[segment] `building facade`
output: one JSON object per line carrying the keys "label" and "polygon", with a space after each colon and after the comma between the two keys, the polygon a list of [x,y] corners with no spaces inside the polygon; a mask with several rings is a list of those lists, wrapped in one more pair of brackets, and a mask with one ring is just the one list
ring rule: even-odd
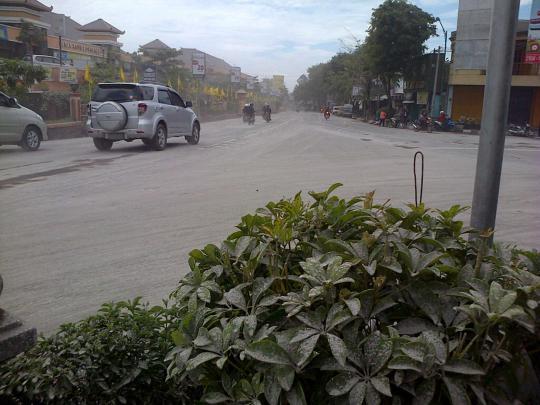
{"label": "building facade", "polygon": [[[459,121],[467,121],[479,126],[481,122],[486,74],[488,68],[488,56],[491,15],[494,0],[460,0],[457,29],[456,33],[452,37],[453,56],[449,80],[448,110],[453,119]],[[509,122],[517,124],[523,124],[527,122],[534,128],[540,127],[540,65],[530,64],[525,63],[525,53],[529,21],[525,20],[519,20],[517,28],[509,112]]]}

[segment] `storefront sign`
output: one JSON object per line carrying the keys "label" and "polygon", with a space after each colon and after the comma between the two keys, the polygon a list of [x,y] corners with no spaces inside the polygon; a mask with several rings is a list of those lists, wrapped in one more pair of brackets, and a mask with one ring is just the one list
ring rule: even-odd
{"label": "storefront sign", "polygon": [[94,45],[87,44],[71,40],[62,38],[62,50],[68,52],[78,53],[102,58],[105,58],[105,51],[102,47]]}
{"label": "storefront sign", "polygon": [[78,83],[77,78],[77,70],[76,68],[68,67],[61,67],[60,70],[59,77],[59,81],[62,82],[73,84],[77,84]]}
{"label": "storefront sign", "polygon": [[205,59],[206,61],[205,55],[204,53],[198,52],[194,52],[192,55],[192,74],[196,76],[204,76],[206,72]]}
{"label": "storefront sign", "polygon": [[241,68],[239,67],[232,67],[231,70],[231,83],[240,83],[241,75]]}
{"label": "storefront sign", "polygon": [[359,85],[355,86],[353,86],[352,91],[352,96],[354,97],[359,96],[361,95],[363,91],[363,87]]}
{"label": "storefront sign", "polygon": [[143,75],[143,79],[140,83],[157,83],[157,74],[156,69],[151,67],[147,67],[144,71]]}
{"label": "storefront sign", "polygon": [[529,24],[529,28],[527,46],[525,58],[525,63],[536,64],[540,64],[540,0],[533,0],[531,7],[531,15]]}
{"label": "storefront sign", "polygon": [[420,105],[427,105],[428,103],[428,92],[426,91],[418,91],[417,94],[417,104]]}

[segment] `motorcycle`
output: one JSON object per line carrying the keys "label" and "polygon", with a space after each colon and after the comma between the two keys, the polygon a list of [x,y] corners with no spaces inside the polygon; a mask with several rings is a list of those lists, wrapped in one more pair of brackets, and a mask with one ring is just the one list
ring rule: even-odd
{"label": "motorcycle", "polygon": [[267,122],[270,122],[271,120],[271,116],[269,112],[265,112],[263,115],[263,119]]}
{"label": "motorcycle", "polygon": [[255,121],[255,114],[249,114],[248,119],[248,125],[254,125]]}
{"label": "motorcycle", "polygon": [[438,131],[449,132],[453,132],[455,129],[455,124],[452,120],[448,119],[444,122],[443,122],[436,120],[434,122],[434,128]]}
{"label": "motorcycle", "polygon": [[430,117],[426,117],[426,118],[417,120],[413,123],[413,127],[416,133],[417,132],[422,130],[426,130],[429,134],[430,132],[431,134],[433,127],[432,121]]}
{"label": "motorcycle", "polygon": [[534,137],[535,135],[534,131],[533,131],[528,123],[526,123],[525,126],[521,126],[513,124],[510,124],[507,130],[507,135],[511,136],[530,137]]}
{"label": "motorcycle", "polygon": [[326,110],[324,113],[324,117],[326,121],[327,120],[329,119],[331,114],[330,111]]}

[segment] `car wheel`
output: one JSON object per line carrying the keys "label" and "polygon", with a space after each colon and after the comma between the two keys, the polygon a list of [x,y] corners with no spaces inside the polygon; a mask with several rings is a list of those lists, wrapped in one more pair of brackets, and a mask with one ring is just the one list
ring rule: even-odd
{"label": "car wheel", "polygon": [[25,130],[21,139],[20,146],[27,151],[35,151],[39,148],[41,141],[41,132],[38,127],[32,126],[28,126]]}
{"label": "car wheel", "polygon": [[194,123],[191,136],[187,136],[185,137],[188,143],[192,145],[195,145],[199,143],[200,135],[200,129],[198,125]]}
{"label": "car wheel", "polygon": [[93,141],[96,148],[100,151],[108,151],[112,148],[113,142],[113,141],[103,138],[93,138]]}
{"label": "car wheel", "polygon": [[152,137],[152,141],[151,145],[154,150],[159,151],[165,149],[167,142],[167,130],[164,124],[158,124],[156,131],[153,138]]}

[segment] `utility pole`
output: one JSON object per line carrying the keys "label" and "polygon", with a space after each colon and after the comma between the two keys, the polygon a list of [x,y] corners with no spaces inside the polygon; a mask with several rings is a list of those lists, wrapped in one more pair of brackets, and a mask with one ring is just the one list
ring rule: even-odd
{"label": "utility pole", "polygon": [[[444,41],[443,64],[443,74],[441,74],[441,81],[440,90],[442,95],[444,89],[444,91],[446,98],[448,98],[448,85],[444,86],[443,87],[445,77],[445,75],[448,81],[447,72],[448,72],[447,67],[446,61],[447,47],[448,32],[447,31],[442,23],[441,19],[438,16],[436,19],[439,23],[444,34]],[[447,100],[445,100],[444,106],[444,110],[448,109],[447,108]]]}
{"label": "utility pole", "polygon": [[491,26],[486,80],[476,172],[471,217],[471,226],[482,232],[495,228],[495,224],[504,151],[505,131],[508,113],[516,30],[520,0],[494,0],[491,19]]}
{"label": "utility pole", "polygon": [[433,112],[435,109],[436,96],[437,88],[438,75],[439,71],[440,51],[440,45],[437,50],[437,54],[436,65],[434,81],[432,98],[431,103],[431,109],[430,107],[431,112],[431,116],[433,116]]}

